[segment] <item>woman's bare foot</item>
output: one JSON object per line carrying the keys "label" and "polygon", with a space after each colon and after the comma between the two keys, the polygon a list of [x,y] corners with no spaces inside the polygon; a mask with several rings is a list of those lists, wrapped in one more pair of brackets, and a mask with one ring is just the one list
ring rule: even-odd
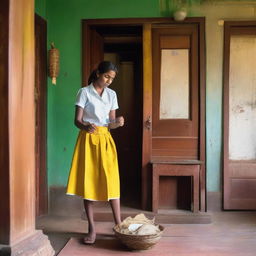
{"label": "woman's bare foot", "polygon": [[90,245],[95,243],[96,237],[96,233],[92,232],[91,232],[87,234],[83,239],[84,244],[86,244]]}

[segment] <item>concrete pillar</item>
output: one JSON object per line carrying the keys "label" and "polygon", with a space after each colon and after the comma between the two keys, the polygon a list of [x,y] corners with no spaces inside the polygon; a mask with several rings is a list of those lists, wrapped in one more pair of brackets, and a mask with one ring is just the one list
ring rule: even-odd
{"label": "concrete pillar", "polygon": [[34,76],[34,0],[1,0],[0,19],[1,32],[0,37],[0,118],[1,125],[0,132],[0,255],[34,256],[39,255],[50,256],[55,255],[47,237],[39,230],[35,230],[35,137]]}

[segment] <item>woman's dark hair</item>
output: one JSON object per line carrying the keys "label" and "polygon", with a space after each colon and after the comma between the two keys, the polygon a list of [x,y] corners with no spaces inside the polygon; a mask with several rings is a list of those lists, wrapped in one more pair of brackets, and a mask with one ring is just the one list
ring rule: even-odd
{"label": "woman's dark hair", "polygon": [[88,84],[90,84],[94,82],[98,79],[97,74],[101,74],[106,73],[110,71],[114,71],[116,74],[118,71],[118,70],[116,66],[116,65],[109,61],[103,61],[98,65],[97,69],[93,70],[89,77],[88,82]]}

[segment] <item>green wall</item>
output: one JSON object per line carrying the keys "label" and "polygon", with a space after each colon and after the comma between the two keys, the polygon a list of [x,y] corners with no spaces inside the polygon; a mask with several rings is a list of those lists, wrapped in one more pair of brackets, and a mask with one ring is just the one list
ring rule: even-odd
{"label": "green wall", "polygon": [[48,41],[48,47],[52,41],[60,51],[60,72],[56,86],[52,85],[50,80],[48,80],[48,142],[48,164],[48,182],[49,186],[59,186],[66,185],[74,146],[78,130],[73,126],[75,96],[81,85],[81,19],[98,18],[151,17],[155,17],[159,16],[159,11],[158,0],[131,0],[127,1],[113,0],[92,0],[47,0]]}
{"label": "green wall", "polygon": [[[65,186],[67,181],[73,150],[78,130],[73,126],[74,110],[74,102],[76,93],[81,85],[81,19],[100,18],[156,17],[170,15],[170,13],[166,8],[168,1],[164,0],[131,0],[127,1],[123,0],[72,0],[47,0],[48,42],[48,47],[52,41],[60,51],[60,74],[57,80],[57,86],[52,85],[50,80],[48,80],[48,157],[48,180],[49,186]],[[206,16],[207,77],[206,96],[206,127],[207,175],[207,191],[220,191],[221,183],[222,116],[222,61],[223,29],[217,23],[218,19],[226,17],[235,19],[240,11],[241,7],[235,7],[222,5],[218,6],[216,4],[208,6],[197,7],[189,12],[191,16]],[[240,18],[248,18],[246,14],[248,10],[244,8],[244,12]],[[45,4],[40,8],[45,9]]]}
{"label": "green wall", "polygon": [[40,16],[46,19],[46,0],[35,0],[35,12]]}

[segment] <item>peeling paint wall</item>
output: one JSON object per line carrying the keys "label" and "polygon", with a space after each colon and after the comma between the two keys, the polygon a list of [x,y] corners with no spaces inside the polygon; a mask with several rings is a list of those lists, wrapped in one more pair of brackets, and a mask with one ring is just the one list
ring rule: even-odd
{"label": "peeling paint wall", "polygon": [[256,20],[256,2],[254,1],[239,2],[231,1],[205,1],[207,2],[199,6],[192,7],[190,11],[191,16],[206,16],[206,60],[207,58],[206,67],[206,136],[207,176],[207,191],[214,192],[221,190],[222,178],[222,103],[223,81],[222,79],[223,75],[223,52],[224,30],[223,21],[250,20]]}
{"label": "peeling paint wall", "polygon": [[242,35],[244,36],[231,36],[230,61],[230,98],[229,109],[230,107],[229,116],[229,158],[233,160],[256,160],[256,138],[255,134],[256,130],[256,56],[256,36]]}

